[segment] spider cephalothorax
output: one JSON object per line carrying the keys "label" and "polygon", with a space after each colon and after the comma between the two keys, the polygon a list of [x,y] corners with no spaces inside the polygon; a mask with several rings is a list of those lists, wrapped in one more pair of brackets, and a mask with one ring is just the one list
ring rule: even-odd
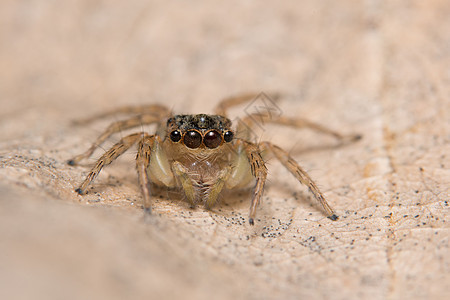
{"label": "spider cephalothorax", "polygon": [[213,149],[221,146],[224,142],[228,143],[232,141],[234,135],[231,129],[231,122],[229,119],[219,115],[196,114],[194,115],[177,115],[167,120],[167,134],[172,142],[178,143],[179,142],[192,149],[201,148],[205,148]]}
{"label": "spider cephalothorax", "polygon": [[[223,189],[242,188],[254,181],[254,190],[250,208],[249,223],[253,226],[257,207],[262,196],[267,175],[267,170],[261,152],[271,153],[302,183],[306,185],[323,207],[330,219],[336,221],[337,217],[312,179],[285,150],[269,142],[261,142],[257,144],[241,138],[236,138],[231,122],[227,117],[227,108],[255,99],[255,94],[227,99],[221,102],[216,110],[216,115],[199,114],[187,115],[172,115],[169,109],[161,105],[149,105],[137,107],[126,107],[101,115],[103,117],[118,113],[131,113],[136,115],[124,121],[113,122],[107,129],[86,152],[71,159],[68,163],[73,166],[80,161],[91,156],[95,149],[113,134],[122,130],[141,126],[145,124],[157,124],[156,134],[139,132],[123,137],[120,141],[102,155],[76,192],[82,195],[104,166],[109,164],[135,144],[139,144],[136,159],[136,167],[143,198],[143,207],[146,212],[151,213],[151,183],[168,187],[181,189],[187,200],[193,206],[201,202],[208,208],[212,207],[217,201]],[[256,116],[265,122],[296,127],[308,127],[323,133],[332,135],[340,140],[348,138],[355,140],[358,136],[346,137],[330,129],[303,119],[269,115],[265,116]],[[251,127],[255,118],[255,114],[249,114],[238,122],[236,131],[239,133]]]}

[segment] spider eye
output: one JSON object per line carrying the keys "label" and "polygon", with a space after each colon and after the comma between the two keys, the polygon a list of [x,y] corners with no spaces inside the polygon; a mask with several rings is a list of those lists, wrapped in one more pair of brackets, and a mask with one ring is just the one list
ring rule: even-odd
{"label": "spider eye", "polygon": [[222,138],[220,134],[220,133],[215,130],[210,130],[212,131],[208,131],[205,135],[203,141],[206,147],[211,148],[211,149],[214,148],[218,147],[222,142]]}
{"label": "spider eye", "polygon": [[202,137],[200,133],[199,132],[194,130],[189,130],[191,131],[187,131],[184,137],[184,143],[187,147],[192,148],[192,149],[197,148],[201,145],[202,141]]}
{"label": "spider eye", "polygon": [[231,142],[233,138],[234,135],[232,131],[228,131],[224,133],[224,140],[227,142]]}
{"label": "spider eye", "polygon": [[176,142],[180,141],[181,137],[181,135],[180,131],[176,130],[175,130],[170,133],[170,137],[171,141]]}

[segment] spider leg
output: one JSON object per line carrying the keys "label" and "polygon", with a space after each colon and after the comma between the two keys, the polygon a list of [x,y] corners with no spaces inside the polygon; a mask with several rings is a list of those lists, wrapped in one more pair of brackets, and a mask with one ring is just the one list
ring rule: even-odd
{"label": "spider leg", "polygon": [[300,118],[293,118],[282,116],[277,117],[269,114],[250,114],[240,120],[237,126],[237,132],[242,132],[248,130],[248,128],[251,128],[257,123],[263,124],[268,123],[276,124],[298,128],[309,128],[318,132],[325,134],[330,135],[343,142],[350,142],[358,140],[361,138],[361,135],[356,134],[348,135],[344,135],[336,131],[324,126],[306,119]]}
{"label": "spider leg", "polygon": [[333,221],[338,219],[338,217],[330,206],[325,199],[322,193],[319,189],[315,183],[310,177],[305,170],[302,169],[299,165],[286,151],[275,145],[269,142],[263,142],[259,145],[261,149],[265,149],[273,153],[276,157],[290,172],[292,174],[303,184],[307,186],[314,196],[319,202],[322,206],[326,212],[328,217]]}
{"label": "spider leg", "polygon": [[141,115],[145,114],[159,116],[169,115],[170,113],[169,109],[163,105],[157,104],[148,104],[150,105],[130,106],[120,107],[116,109],[111,110],[104,113],[98,114],[84,119],[78,120],[73,123],[78,124],[85,124],[90,123],[94,121],[113,116],[115,116],[118,114],[137,114]]}
{"label": "spider leg", "polygon": [[[215,114],[225,116],[227,116],[227,110],[234,106],[236,106],[255,99],[261,94],[259,93],[248,93],[250,94],[245,94],[228,98],[223,99],[216,107],[215,110]],[[280,98],[278,94],[274,94],[270,96],[274,99]]]}
{"label": "spider leg", "polygon": [[154,135],[150,136],[144,136],[139,142],[138,148],[138,152],[136,158],[136,167],[138,174],[138,179],[141,190],[143,197],[143,207],[145,213],[151,213],[151,199],[150,182],[149,177],[147,172],[149,164],[150,164],[151,150],[154,143],[155,137]]}
{"label": "spider leg", "polygon": [[113,123],[100,135],[87,151],[75,157],[68,161],[68,165],[74,165],[86,158],[90,157],[95,150],[109,137],[113,134],[121,131],[122,130],[128,129],[146,124],[150,124],[159,122],[163,116],[157,115],[152,115],[144,114],[131,118],[127,120],[119,121]]}
{"label": "spider leg", "polygon": [[100,172],[104,166],[108,165],[126,151],[137,141],[142,137],[143,133],[136,133],[127,136],[123,138],[111,148],[100,157],[86,178],[80,186],[80,187],[75,190],[78,194],[83,194],[88,186],[97,176]]}
{"label": "spider leg", "polygon": [[259,148],[256,144],[240,140],[244,145],[244,147],[251,170],[252,175],[255,177],[256,181],[251,204],[249,216],[249,221],[250,225],[254,225],[254,220],[256,213],[256,209],[260,202],[263,192],[265,183],[267,176],[267,170]]}

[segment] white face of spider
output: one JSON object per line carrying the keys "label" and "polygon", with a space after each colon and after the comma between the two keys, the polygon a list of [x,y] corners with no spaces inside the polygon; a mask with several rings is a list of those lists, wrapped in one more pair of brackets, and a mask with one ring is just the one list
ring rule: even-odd
{"label": "white face of spider", "polygon": [[226,143],[230,143],[233,140],[234,134],[231,128],[231,122],[228,118],[218,115],[196,114],[194,115],[176,115],[167,121],[167,137],[174,143],[179,143],[190,149],[214,149],[219,147]]}

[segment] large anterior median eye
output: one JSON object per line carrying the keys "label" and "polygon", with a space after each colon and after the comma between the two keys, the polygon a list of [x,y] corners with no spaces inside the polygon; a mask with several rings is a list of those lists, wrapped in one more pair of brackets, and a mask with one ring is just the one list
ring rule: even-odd
{"label": "large anterior median eye", "polygon": [[201,145],[202,141],[202,137],[200,133],[199,132],[194,130],[189,130],[191,131],[187,131],[184,136],[184,143],[187,147],[192,148],[197,148]]}
{"label": "large anterior median eye", "polygon": [[203,141],[206,147],[211,148],[215,148],[219,146],[222,142],[222,137],[220,133],[215,130],[211,130],[206,133]]}

